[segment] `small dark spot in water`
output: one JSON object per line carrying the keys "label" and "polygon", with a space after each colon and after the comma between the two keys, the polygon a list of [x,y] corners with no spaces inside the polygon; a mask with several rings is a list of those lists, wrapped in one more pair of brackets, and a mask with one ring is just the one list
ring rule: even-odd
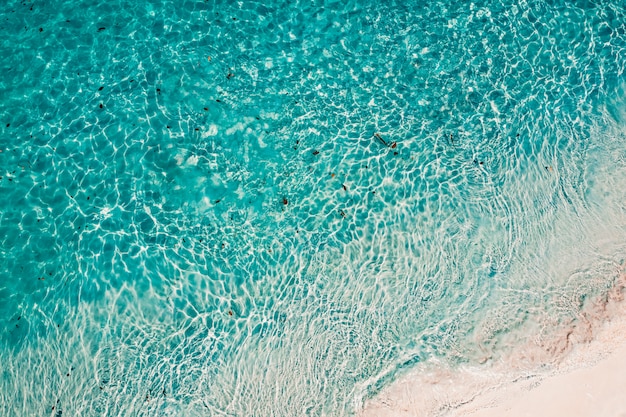
{"label": "small dark spot in water", "polygon": [[314,154],[312,155],[318,155],[320,152],[316,150],[315,149],[312,153]]}
{"label": "small dark spot in water", "polygon": [[256,120],[260,120],[260,119],[257,115],[255,118]]}
{"label": "small dark spot in water", "polygon": [[395,142],[394,141],[391,145],[391,148],[394,149],[397,147],[397,143]]}
{"label": "small dark spot in water", "polygon": [[199,131],[199,128],[196,128],[193,130],[198,131]]}
{"label": "small dark spot in water", "polygon": [[394,156],[398,155],[398,152],[394,152]]}
{"label": "small dark spot in water", "polygon": [[106,29],[105,27],[99,27],[98,30],[98,32],[100,32]]}
{"label": "small dark spot in water", "polygon": [[288,202],[287,198],[283,197],[282,202],[285,206],[286,204],[287,206]]}
{"label": "small dark spot in water", "polygon": [[39,32],[43,32],[43,28],[40,27],[39,30]]}
{"label": "small dark spot in water", "polygon": [[346,191],[347,191],[347,186],[344,184],[342,184],[343,190]]}
{"label": "small dark spot in water", "polygon": [[228,312],[229,316],[232,316],[233,314],[233,313],[230,309]]}
{"label": "small dark spot in water", "polygon": [[19,321],[21,318],[21,316],[18,316],[17,320]]}
{"label": "small dark spot in water", "polygon": [[234,17],[233,16],[232,20],[235,21],[238,19]]}
{"label": "small dark spot in water", "polygon": [[166,128],[168,129],[172,128],[168,125],[166,125]]}
{"label": "small dark spot in water", "polygon": [[101,85],[98,89],[98,91],[102,91],[104,87],[102,86]]}
{"label": "small dark spot in water", "polygon": [[517,135],[516,133],[516,137],[519,137],[520,136],[519,132]]}
{"label": "small dark spot in water", "polygon": [[99,105],[100,110],[101,109],[103,108],[103,104],[101,102]]}
{"label": "small dark spot in water", "polygon": [[164,388],[162,392],[163,396],[166,396],[166,391]]}
{"label": "small dark spot in water", "polygon": [[372,194],[376,194],[376,191],[372,191]]}
{"label": "small dark spot in water", "polygon": [[220,103],[221,101],[222,100],[216,99],[216,102]]}
{"label": "small dark spot in water", "polygon": [[89,197],[88,195],[87,200],[90,200],[90,196]]}
{"label": "small dark spot in water", "polygon": [[131,83],[135,81],[136,80],[132,79],[130,81]]}
{"label": "small dark spot in water", "polygon": [[10,123],[8,123],[7,122],[6,127],[9,127],[10,125]]}
{"label": "small dark spot in water", "polygon": [[339,215],[340,214],[342,218],[345,218],[346,216],[345,212],[342,210],[340,210],[340,211]]}
{"label": "small dark spot in water", "polygon": [[11,178],[7,179],[11,182],[14,180]]}
{"label": "small dark spot in water", "polygon": [[215,204],[219,203],[221,200],[222,199],[217,199],[216,201],[215,199]]}
{"label": "small dark spot in water", "polygon": [[67,373],[66,376],[69,377],[70,375],[70,373]]}
{"label": "small dark spot in water", "polygon": [[484,165],[484,162],[482,161],[479,162],[480,165]]}
{"label": "small dark spot in water", "polygon": [[161,91],[160,88],[157,88],[156,90],[159,95],[160,95]]}
{"label": "small dark spot in water", "polygon": [[182,240],[185,244],[186,242],[185,238],[184,237]]}
{"label": "small dark spot in water", "polygon": [[208,111],[208,108],[206,107],[204,107],[204,111]]}
{"label": "small dark spot in water", "polygon": [[231,79],[234,75],[233,73],[228,73],[227,75],[227,79]]}

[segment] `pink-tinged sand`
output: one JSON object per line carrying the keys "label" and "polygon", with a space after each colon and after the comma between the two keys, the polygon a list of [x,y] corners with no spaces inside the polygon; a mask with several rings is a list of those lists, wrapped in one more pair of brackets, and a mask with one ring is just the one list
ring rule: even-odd
{"label": "pink-tinged sand", "polygon": [[626,291],[626,279],[623,275],[608,296],[600,298],[582,313],[578,322],[573,327],[558,330],[553,346],[559,347],[556,357],[553,350],[543,358],[539,352],[546,347],[526,346],[511,357],[493,364],[451,370],[442,365],[433,364],[414,370],[389,386],[376,397],[366,402],[358,417],[592,417],[626,417],[626,303],[623,298]]}
{"label": "pink-tinged sand", "polygon": [[626,417],[626,348],[622,348],[594,365],[562,374],[548,377],[533,389],[528,390],[525,386],[510,386],[502,389],[499,395],[491,394],[448,415],[451,416],[498,417],[535,417],[539,416],[568,417]]}

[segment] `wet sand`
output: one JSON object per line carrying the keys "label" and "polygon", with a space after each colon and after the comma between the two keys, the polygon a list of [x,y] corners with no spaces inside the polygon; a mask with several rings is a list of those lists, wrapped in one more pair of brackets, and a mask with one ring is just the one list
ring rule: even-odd
{"label": "wet sand", "polygon": [[506,387],[497,394],[487,395],[449,414],[451,416],[500,417],[504,416],[513,417],[549,416],[560,417],[617,417],[626,416],[626,346],[593,365],[562,374],[549,376],[532,389],[523,385]]}
{"label": "wet sand", "polygon": [[[524,417],[528,416],[563,417],[626,417],[626,301],[626,276],[622,275],[611,291],[603,297],[599,297],[582,312],[579,319],[572,326],[557,330],[549,354],[542,357],[541,352],[546,350],[546,346],[524,346],[518,354],[494,364],[461,368],[452,370],[434,363],[405,375],[385,389],[376,397],[366,403],[358,417]],[[533,361],[525,362],[530,357]]]}

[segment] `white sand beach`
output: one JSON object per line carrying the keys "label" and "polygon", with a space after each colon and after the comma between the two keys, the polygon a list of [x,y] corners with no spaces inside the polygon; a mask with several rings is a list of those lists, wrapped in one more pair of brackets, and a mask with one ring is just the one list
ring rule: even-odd
{"label": "white sand beach", "polygon": [[414,370],[389,386],[376,397],[366,403],[359,417],[459,417],[465,416],[480,417],[524,417],[528,416],[565,417],[626,417],[626,305],[624,301],[626,278],[623,274],[608,295],[600,297],[584,310],[578,322],[555,338],[555,345],[566,347],[548,363],[535,362],[537,366],[519,366],[521,357],[527,354],[534,357],[539,349],[532,351],[532,345],[526,348],[519,358],[510,358],[494,364],[451,370],[435,366]]}
{"label": "white sand beach", "polygon": [[571,417],[619,417],[626,416],[626,348],[622,347],[605,358],[590,366],[561,374],[549,376],[533,388],[521,384],[505,387],[496,394],[486,395],[450,414],[452,416],[497,417],[507,416],[512,417],[540,416]]}

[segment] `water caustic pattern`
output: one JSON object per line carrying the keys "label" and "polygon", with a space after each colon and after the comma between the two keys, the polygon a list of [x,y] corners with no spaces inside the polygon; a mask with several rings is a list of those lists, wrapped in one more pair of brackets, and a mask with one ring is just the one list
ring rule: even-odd
{"label": "water caustic pattern", "polygon": [[491,361],[531,335],[541,340],[551,326],[572,322],[589,297],[607,291],[620,270],[626,240],[624,211],[626,98],[623,81],[626,58],[626,13],[621,2],[382,2],[72,2],[22,1],[2,5],[0,27],[0,203],[0,415],[350,416],[404,368],[434,358],[456,363]]}

